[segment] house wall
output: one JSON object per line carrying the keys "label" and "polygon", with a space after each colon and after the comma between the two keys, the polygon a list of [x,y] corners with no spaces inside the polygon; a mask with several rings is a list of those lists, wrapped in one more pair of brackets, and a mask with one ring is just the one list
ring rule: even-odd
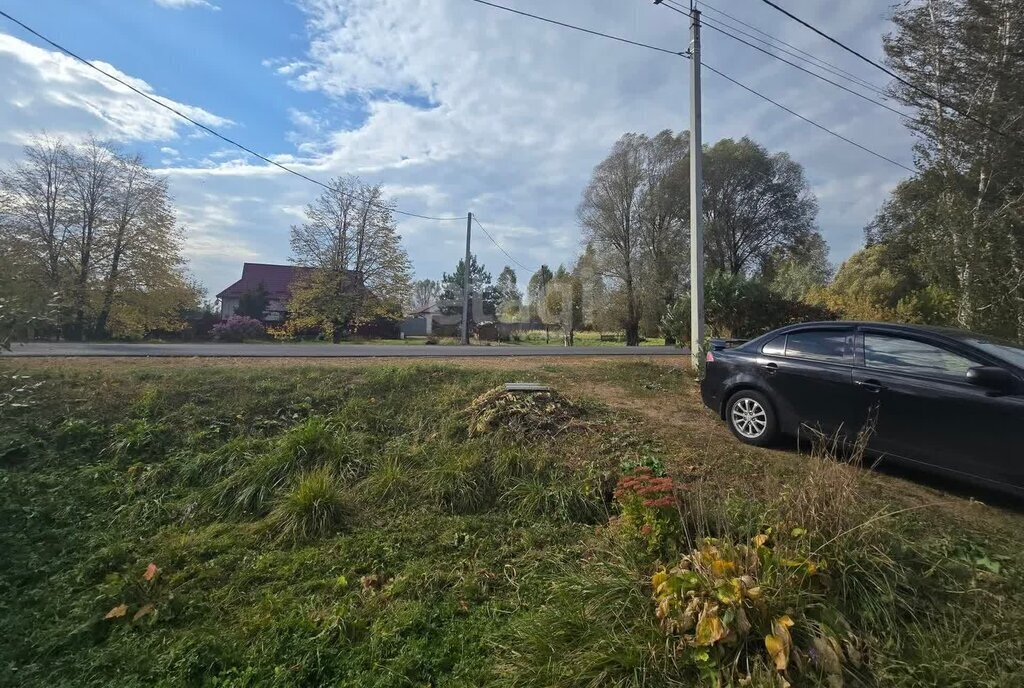
{"label": "house wall", "polygon": [[234,298],[226,297],[221,300],[221,319],[226,320],[236,313],[236,311],[239,304],[239,298]]}
{"label": "house wall", "polygon": [[428,318],[421,316],[407,318],[401,323],[400,328],[401,332],[406,336],[424,336],[429,333],[428,326]]}
{"label": "house wall", "polygon": [[[264,313],[263,321],[276,323],[283,321],[286,310],[286,304],[284,300],[272,298],[268,300],[268,306]],[[236,313],[240,300],[239,298],[226,297],[221,300],[221,319],[226,320]]]}

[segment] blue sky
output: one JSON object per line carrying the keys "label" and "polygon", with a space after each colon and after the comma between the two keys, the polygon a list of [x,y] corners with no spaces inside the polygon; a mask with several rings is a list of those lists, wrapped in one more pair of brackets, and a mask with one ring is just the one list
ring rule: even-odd
{"label": "blue sky", "polygon": [[[406,210],[433,215],[474,213],[516,259],[528,267],[571,261],[580,248],[575,209],[590,172],[623,132],[686,128],[689,120],[686,61],[536,23],[465,0],[89,0],[0,0],[0,7],[87,58],[101,62],[229,136],[319,179],[351,173],[381,185]],[[284,262],[288,257],[288,229],[319,189],[250,158],[66,59],[13,25],[0,22],[0,166],[16,160],[27,137],[42,130],[74,139],[93,133],[140,152],[167,178],[188,238],[186,250],[193,271],[213,294],[235,279],[242,261]],[[773,150],[786,150],[804,166],[821,206],[819,223],[837,262],[861,245],[863,227],[906,172],[844,144],[706,72],[704,79],[705,142],[748,135]],[[703,57],[709,63],[821,123],[909,165],[912,141],[896,117],[706,30]],[[667,47],[685,48],[686,19],[642,0],[502,0],[502,4]],[[881,34],[887,30],[887,0],[841,3],[789,0],[784,5],[874,57],[881,57]],[[711,4],[883,86],[885,78],[754,0],[716,0]],[[399,225],[418,277],[439,278],[459,257],[465,224],[402,219]],[[481,235],[474,246],[494,275],[509,261]]]}

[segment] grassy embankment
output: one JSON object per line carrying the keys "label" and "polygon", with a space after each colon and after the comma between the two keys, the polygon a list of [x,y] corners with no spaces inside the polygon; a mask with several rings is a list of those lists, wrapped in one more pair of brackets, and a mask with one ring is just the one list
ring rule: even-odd
{"label": "grassy embankment", "polygon": [[[699,405],[693,384],[671,364],[580,361],[496,361],[433,365],[343,361],[301,365],[277,360],[234,362],[0,361],[0,394],[21,388],[0,410],[0,625],[0,685],[422,686],[427,685],[758,685],[1010,686],[1024,684],[1024,517],[834,461],[829,456],[743,448]],[[540,403],[478,395],[512,378],[545,380],[566,394]]]}

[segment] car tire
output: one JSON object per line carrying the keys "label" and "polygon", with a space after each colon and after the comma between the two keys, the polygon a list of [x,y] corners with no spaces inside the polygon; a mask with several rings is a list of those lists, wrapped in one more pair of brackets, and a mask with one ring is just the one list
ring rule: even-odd
{"label": "car tire", "polygon": [[757,446],[767,446],[775,441],[778,433],[776,416],[772,405],[764,394],[754,390],[741,390],[730,397],[725,410],[725,419],[730,429],[736,437],[745,443]]}

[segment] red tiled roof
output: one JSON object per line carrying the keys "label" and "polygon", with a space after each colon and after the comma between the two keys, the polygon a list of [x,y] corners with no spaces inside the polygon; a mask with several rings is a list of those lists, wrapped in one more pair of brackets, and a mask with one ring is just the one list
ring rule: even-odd
{"label": "red tiled roof", "polygon": [[286,265],[282,265],[251,263],[244,263],[241,278],[218,294],[217,298],[237,298],[247,292],[256,290],[261,282],[271,298],[278,299],[287,299],[291,296],[290,287],[295,280],[308,273],[315,268]]}

